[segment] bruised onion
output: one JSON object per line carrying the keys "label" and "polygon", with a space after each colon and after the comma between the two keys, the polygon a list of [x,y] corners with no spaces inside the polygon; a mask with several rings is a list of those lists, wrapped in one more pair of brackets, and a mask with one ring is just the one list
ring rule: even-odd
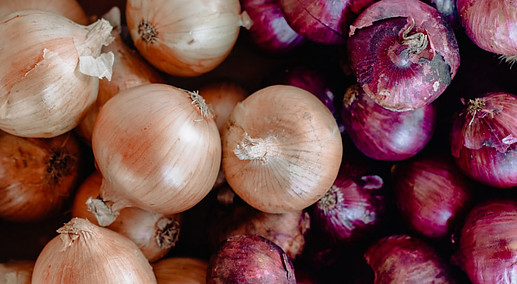
{"label": "bruised onion", "polygon": [[56,231],[60,234],[49,241],[40,253],[35,262],[32,278],[32,284],[46,283],[156,283],[156,279],[151,266],[137,246],[129,239],[111,230],[94,225],[86,219],[74,218]]}
{"label": "bruised onion", "polygon": [[453,257],[453,259],[465,272],[470,280],[475,284],[482,283],[514,283],[517,279],[517,269],[515,266],[515,260],[517,257],[517,237],[516,233],[517,227],[517,202],[514,200],[498,200],[486,200],[473,208],[469,213],[460,232],[459,245],[459,249]]}
{"label": "bruised onion", "polygon": [[104,104],[99,113],[93,130],[92,143],[93,152],[98,169],[103,177],[100,193],[102,200],[108,205],[113,216],[102,225],[107,225],[115,219],[118,211],[126,207],[136,207],[149,211],[166,215],[182,212],[192,207],[205,197],[213,187],[219,172],[221,160],[221,142],[220,135],[211,113],[203,98],[196,92],[191,92],[169,85],[156,83],[137,86],[122,91]]}
{"label": "bruised onion", "polygon": [[454,32],[435,8],[419,0],[382,0],[371,5],[358,16],[351,27],[347,47],[350,64],[360,86],[378,104],[386,108],[398,111],[413,110],[429,104],[441,95],[449,85],[456,74],[460,63],[459,49]]}
{"label": "bruised onion", "polygon": [[44,1],[36,0],[2,0],[0,3],[0,18],[1,18],[13,12],[21,10],[26,10],[30,9],[43,10],[53,12],[64,16],[70,19],[79,24],[84,25],[89,24],[89,20],[83,9],[79,3],[75,0],[48,0]]}
{"label": "bruised onion", "polygon": [[326,106],[311,93],[298,87],[283,85],[272,85],[257,91],[235,106],[222,133],[223,153],[222,165],[225,177],[228,183],[238,196],[258,210],[269,213],[278,213],[301,210],[316,202],[330,187],[336,178],[343,151],[341,136],[336,121]]}
{"label": "bruised onion", "polygon": [[469,179],[462,173],[449,156],[443,155],[436,155],[432,156],[422,156],[395,164],[392,168],[393,185],[395,196],[395,202],[400,211],[401,216],[412,230],[427,238],[445,239],[451,237],[461,224],[473,201],[472,185]]}
{"label": "bruised onion", "polygon": [[217,251],[213,253],[208,262],[207,284],[220,283],[265,283],[292,284],[296,283],[294,266],[290,259],[280,247],[274,243],[260,236],[245,234],[247,235],[237,235],[230,237],[221,243]]}
{"label": "bruised onion", "polygon": [[44,219],[61,210],[66,201],[73,195],[80,181],[83,158],[79,142],[72,132],[51,138],[27,138],[16,136],[0,131],[0,219],[21,222],[34,221]]}
{"label": "bruised onion", "polygon": [[367,262],[373,270],[375,275],[374,284],[393,283],[456,283],[449,263],[439,255],[435,248],[418,238],[407,235],[391,235],[382,238],[371,244],[365,252],[364,256]]}
{"label": "bruised onion", "polygon": [[438,122],[437,109],[434,103],[413,110],[403,111],[395,111],[384,108],[371,99],[359,86],[353,85],[347,89],[343,99],[343,107],[341,111],[342,121],[345,127],[345,131],[357,148],[364,154],[369,157],[377,160],[392,161],[398,161],[407,159],[416,155],[428,144],[434,133]]}
{"label": "bruised onion", "polygon": [[455,114],[450,136],[451,152],[461,170],[476,181],[490,186],[502,188],[509,188],[517,185],[517,110],[517,98],[514,94],[503,92],[489,92],[482,96],[469,100],[461,110]]}
{"label": "bruised onion", "polygon": [[157,279],[157,284],[202,284],[206,283],[206,277],[208,265],[207,261],[203,259],[191,257],[179,257],[174,257],[166,258],[152,264],[153,270]]}
{"label": "bruised onion", "polygon": [[242,8],[249,16],[252,23],[248,30],[251,40],[258,48],[267,52],[276,54],[287,53],[302,45],[306,40],[291,28],[287,22],[282,12],[279,4],[279,0],[240,0]]}

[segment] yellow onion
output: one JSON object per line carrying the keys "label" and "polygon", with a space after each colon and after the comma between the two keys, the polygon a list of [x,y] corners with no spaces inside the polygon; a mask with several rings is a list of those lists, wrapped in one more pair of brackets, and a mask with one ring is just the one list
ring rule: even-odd
{"label": "yellow onion", "polygon": [[202,259],[191,257],[169,257],[171,258],[166,258],[152,264],[152,265],[158,284],[202,284],[206,283],[206,277],[208,265],[207,261]]}
{"label": "yellow onion", "polygon": [[[208,194],[214,185],[219,171],[221,160],[221,147],[220,136],[210,111],[203,98],[197,93],[184,90],[165,84],[146,84],[124,90],[109,100],[100,110],[93,130],[92,143],[93,152],[97,166],[103,177],[100,193],[102,199],[110,208],[114,218],[120,209],[127,207],[138,207],[148,211],[169,215],[184,211],[194,206]],[[102,225],[109,225],[109,220]]]}
{"label": "yellow onion", "polygon": [[88,26],[79,25],[63,16],[51,12],[35,10],[23,10],[6,16],[0,26],[0,51],[0,60],[2,64],[0,68],[0,129],[12,134],[27,137],[53,137],[71,130],[77,126],[91,104],[95,102],[98,90],[99,78],[111,76],[111,68],[113,61],[113,54],[101,54],[101,47],[110,43],[112,26],[105,20],[99,20]]}
{"label": "yellow onion", "polygon": [[156,279],[151,266],[143,254],[132,241],[120,234],[108,229],[94,225],[86,219],[80,218],[74,218],[56,231],[60,234],[48,242],[36,259],[32,276],[32,284],[47,283],[83,283],[87,284],[98,283],[156,283]]}
{"label": "yellow onion", "polygon": [[128,0],[126,7],[126,18],[131,37],[137,49],[155,67],[169,74],[179,76],[197,76],[212,70],[220,64],[229,54],[237,40],[240,28],[243,23],[240,4],[238,0],[178,0],[174,1],[164,0]]}
{"label": "yellow onion", "polygon": [[75,0],[44,0],[46,1],[38,0],[2,0],[0,3],[0,18],[1,18],[13,12],[30,9],[50,11],[55,13],[60,14],[70,19],[79,24],[84,25],[90,24],[88,18],[80,4]]}

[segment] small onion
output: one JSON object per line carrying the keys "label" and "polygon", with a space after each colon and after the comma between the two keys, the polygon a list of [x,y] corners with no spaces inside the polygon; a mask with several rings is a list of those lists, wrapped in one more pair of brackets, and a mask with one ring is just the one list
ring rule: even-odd
{"label": "small onion", "polygon": [[223,241],[218,249],[210,258],[208,263],[207,284],[224,283],[233,283],[237,284],[254,283],[267,283],[290,284],[296,283],[295,277],[294,266],[290,259],[280,247],[274,243],[262,237],[254,235],[235,235]]}
{"label": "small onion", "polygon": [[460,54],[454,32],[435,8],[419,0],[382,0],[371,5],[360,14],[351,26],[350,35],[347,44],[348,55],[350,63],[359,84],[364,90],[366,94],[383,107],[398,111],[410,110],[422,107],[432,102],[442,94],[454,77],[460,64]]}
{"label": "small onion", "polygon": [[100,190],[103,201],[110,203],[111,210],[116,212],[125,207],[138,207],[145,210],[166,215],[182,212],[192,207],[205,197],[213,187],[219,172],[221,161],[221,142],[219,133],[211,113],[204,100],[199,94],[164,84],[145,84],[122,91],[107,102],[100,111],[93,130],[92,147],[97,166],[103,177],[103,181]]}
{"label": "small onion", "polygon": [[357,85],[353,85],[347,89],[343,99],[343,107],[341,113],[342,120],[347,134],[358,149],[365,155],[376,160],[391,161],[398,161],[407,159],[416,155],[426,146],[434,134],[438,120],[438,111],[434,103],[413,110],[403,111],[392,111],[381,106],[374,101]]}
{"label": "small onion", "polygon": [[279,4],[279,0],[240,0],[242,8],[249,16],[252,23],[248,30],[252,42],[260,49],[270,53],[277,54],[288,53],[305,43],[305,39],[291,28],[287,22],[282,12]]}
{"label": "small onion", "polygon": [[[115,221],[110,225],[106,227],[127,237],[137,245],[150,262],[156,261],[166,255],[176,244],[180,235],[181,223],[181,215],[177,214],[172,216],[166,217],[161,214],[154,213],[134,207],[129,207],[121,210]],[[95,214],[89,211],[89,207],[93,206],[92,202],[96,202],[91,198],[98,198],[102,181],[102,177],[98,171],[94,171],[81,185],[75,195],[72,207],[72,217],[85,218],[97,226],[98,224]]]}
{"label": "small onion", "polygon": [[236,105],[224,128],[222,136],[223,150],[223,159],[222,163],[224,174],[228,183],[238,196],[258,210],[269,213],[278,213],[301,210],[317,201],[330,187],[336,178],[341,160],[343,149],[342,140],[336,121],[328,109],[319,99],[309,92],[297,87],[285,85],[273,85],[257,91]]}
{"label": "small onion", "polygon": [[469,100],[460,112],[455,115],[450,136],[451,152],[461,170],[476,181],[493,187],[506,188],[517,186],[517,98],[514,94],[503,92],[490,92],[482,96]]}
{"label": "small onion", "polygon": [[157,284],[202,284],[206,283],[206,279],[208,264],[207,260],[191,257],[169,257],[171,258],[166,258],[152,264],[153,270],[157,279]]}
{"label": "small onion", "polygon": [[15,260],[4,263],[0,263],[0,283],[9,284],[30,284],[31,282],[32,273],[34,266],[35,262],[31,260]]}
{"label": "small onion", "polygon": [[60,234],[52,239],[43,249],[36,260],[32,276],[32,284],[47,283],[135,283],[156,283],[156,279],[151,266],[137,246],[129,239],[111,230],[94,225],[86,219],[74,218],[56,231]]}
{"label": "small onion", "polygon": [[81,164],[84,160],[79,142],[73,134],[69,133],[50,138],[27,138],[16,136],[0,131],[0,219],[18,222],[37,221],[48,217],[60,211],[65,203],[73,194],[80,181],[80,173],[83,168]]}
{"label": "small onion", "polygon": [[177,1],[161,0],[148,1],[144,0],[128,0],[126,7],[126,18],[131,37],[140,54],[158,69],[171,75],[189,77],[201,75],[212,70],[225,60],[236,42],[241,26],[245,24],[241,14],[240,0],[181,0]]}
{"label": "small onion", "polygon": [[424,236],[430,238],[442,239],[449,238],[461,224],[472,203],[473,195],[470,180],[462,173],[449,156],[443,155],[436,155],[432,156],[420,156],[414,159],[397,163],[392,168],[393,186],[395,194],[395,202],[400,211],[402,217],[411,229]]}
{"label": "small onion", "polygon": [[456,283],[450,266],[437,252],[434,247],[429,245],[421,239],[407,235],[391,235],[380,239],[371,245],[364,253],[364,257],[375,273],[374,284],[393,283],[433,283],[437,284],[444,283]]}
{"label": "small onion", "polygon": [[13,12],[30,9],[43,10],[53,12],[64,16],[70,19],[79,24],[84,25],[89,24],[89,20],[83,9],[79,3],[75,0],[48,0],[44,1],[38,0],[2,0],[0,3],[0,18],[1,18]]}
{"label": "small onion", "polygon": [[487,200],[473,208],[468,215],[460,234],[459,243],[459,249],[453,259],[465,272],[470,280],[475,284],[486,283],[515,283],[517,280],[517,268],[514,263],[517,258],[517,236],[515,232],[517,231],[517,202],[514,200]]}

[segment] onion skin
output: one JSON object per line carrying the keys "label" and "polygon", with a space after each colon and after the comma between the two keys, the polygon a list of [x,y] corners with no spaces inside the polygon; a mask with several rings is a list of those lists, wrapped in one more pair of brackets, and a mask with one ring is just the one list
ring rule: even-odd
{"label": "onion skin", "polygon": [[284,54],[290,52],[305,43],[306,40],[289,26],[282,12],[279,4],[279,0],[240,0],[241,5],[243,10],[246,11],[253,23],[248,30],[251,40],[258,48],[268,53],[277,54]]}
{"label": "onion skin", "polygon": [[473,42],[481,48],[490,52],[503,55],[517,55],[517,36],[514,30],[514,26],[517,20],[517,5],[514,1],[496,0],[457,0],[457,8],[460,20],[465,32]]}
{"label": "onion skin", "polygon": [[1,170],[0,181],[0,218],[11,221],[18,222],[38,221],[47,218],[60,211],[75,191],[80,182],[83,158],[82,150],[76,137],[71,133],[65,134],[51,138],[25,138],[9,134],[4,132],[0,132],[0,166]]}
{"label": "onion skin", "polygon": [[517,239],[515,233],[517,229],[517,202],[514,200],[487,200],[479,204],[470,211],[462,228],[459,241],[459,248],[453,258],[460,266],[474,284],[481,283],[513,283],[517,280],[516,275],[515,259],[517,258],[517,252],[515,244]]}
{"label": "onion skin", "polygon": [[470,209],[473,202],[473,194],[471,190],[471,182],[454,163],[453,159],[446,155],[435,155],[433,156],[421,156],[410,160],[397,163],[392,167],[392,177],[396,203],[403,218],[411,229],[424,237],[434,239],[448,239],[455,232],[462,223],[465,216]]}
{"label": "onion skin", "polygon": [[364,257],[375,273],[374,284],[391,283],[455,283],[455,280],[451,273],[450,268],[446,262],[439,256],[435,249],[422,240],[408,235],[391,235],[380,239],[371,245],[364,253]]}
{"label": "onion skin", "polygon": [[21,10],[30,9],[44,10],[60,14],[70,19],[79,24],[84,25],[89,24],[89,20],[83,9],[79,3],[75,0],[48,0],[44,1],[34,0],[2,0],[0,7],[0,18],[1,18],[13,12]]}
{"label": "onion skin", "polygon": [[254,235],[236,235],[227,239],[221,243],[218,249],[210,258],[208,263],[207,284],[224,283],[275,283],[296,284],[294,268],[293,264],[289,258],[278,245],[262,237]]}
{"label": "onion skin", "polygon": [[328,109],[312,94],[300,88],[286,85],[272,85],[257,91],[236,105],[224,128],[222,136],[223,152],[223,171],[229,185],[244,201],[259,210],[268,213],[280,213],[301,210],[316,202],[331,186],[338,172],[343,150],[342,140],[336,121]]}
{"label": "onion skin", "polygon": [[460,64],[460,57],[458,45],[453,31],[435,8],[421,1],[409,0],[382,0],[371,5],[358,16],[351,27],[347,47],[350,63],[359,84],[370,97],[377,103],[386,108],[397,111],[403,111],[416,109],[431,103],[443,93],[454,77]]}
{"label": "onion skin", "polygon": [[358,86],[355,85],[348,88],[343,99],[343,107],[341,110],[341,118],[346,132],[356,147],[365,155],[376,160],[389,161],[398,161],[405,160],[414,156],[420,152],[428,143],[434,134],[438,121],[438,111],[435,104],[430,104],[417,109],[406,111],[392,111],[381,106],[374,101]]}
{"label": "onion skin", "polygon": [[490,186],[501,188],[510,188],[517,185],[517,133],[517,97],[513,94],[502,92],[491,92],[471,100],[455,115],[450,135],[451,153],[461,170],[474,180]]}
{"label": "onion skin", "polygon": [[192,257],[169,257],[171,258],[166,258],[152,264],[153,270],[156,276],[158,284],[202,284],[206,283],[206,278],[208,263],[206,260]]}

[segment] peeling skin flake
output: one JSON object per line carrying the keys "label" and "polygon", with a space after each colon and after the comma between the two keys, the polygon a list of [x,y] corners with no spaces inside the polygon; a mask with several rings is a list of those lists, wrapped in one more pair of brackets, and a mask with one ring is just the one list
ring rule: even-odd
{"label": "peeling skin flake", "polygon": [[508,145],[510,145],[517,142],[517,137],[515,137],[511,134],[502,139],[502,143]]}
{"label": "peeling skin flake", "polygon": [[114,61],[114,54],[110,51],[111,52],[101,54],[99,57],[87,56],[80,56],[79,61],[79,71],[86,75],[97,77],[100,79],[104,78],[104,77],[111,81],[112,72],[112,68]]}

